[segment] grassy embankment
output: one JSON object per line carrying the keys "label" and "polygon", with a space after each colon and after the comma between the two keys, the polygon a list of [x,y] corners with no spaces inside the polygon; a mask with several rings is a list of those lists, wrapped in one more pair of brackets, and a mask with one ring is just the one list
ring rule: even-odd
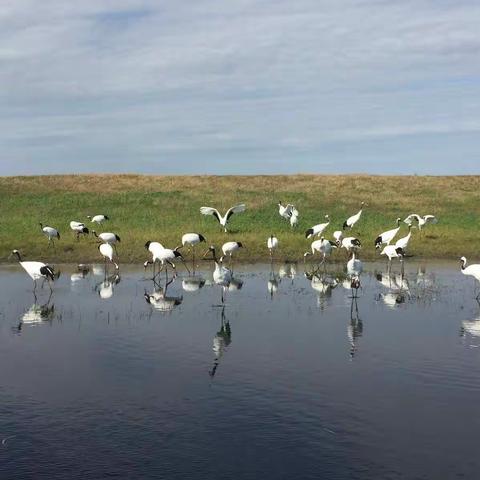
{"label": "grassy embankment", "polygon": [[[221,245],[225,241],[235,239],[243,242],[247,248],[239,257],[254,260],[267,258],[266,239],[272,232],[279,237],[281,247],[277,257],[284,259],[300,259],[310,244],[302,232],[311,225],[323,222],[325,213],[330,213],[332,224],[326,232],[327,237],[340,227],[346,218],[357,211],[362,200],[369,203],[354,233],[365,244],[360,257],[366,259],[375,257],[373,242],[377,234],[393,227],[396,216],[404,218],[408,213],[435,214],[439,219],[439,224],[428,226],[421,237],[415,230],[409,253],[422,257],[457,258],[460,254],[480,260],[480,176],[452,177],[321,176],[307,175],[283,176],[222,177],[204,176],[182,177],[123,175],[69,175],[71,176],[0,177],[0,259],[5,262],[11,250],[17,247],[28,258],[56,262],[81,262],[101,260],[93,237],[76,241],[69,228],[69,220],[87,221],[86,216],[101,213],[109,215],[112,220],[96,231],[112,231],[120,235],[119,255],[122,262],[145,261],[146,255],[143,245],[148,240],[158,240],[170,247],[178,246],[182,232],[202,232],[211,244]],[[224,210],[238,202],[246,202],[247,212],[232,217],[230,234],[223,234],[213,217],[204,217],[199,212],[199,206],[208,205]],[[296,204],[301,214],[299,226],[295,232],[279,217],[276,203],[280,200]],[[62,236],[55,250],[47,248],[47,241],[40,231],[39,221],[59,229]],[[344,261],[344,252],[335,254],[336,258]],[[400,237],[407,233],[407,227],[403,224]]]}

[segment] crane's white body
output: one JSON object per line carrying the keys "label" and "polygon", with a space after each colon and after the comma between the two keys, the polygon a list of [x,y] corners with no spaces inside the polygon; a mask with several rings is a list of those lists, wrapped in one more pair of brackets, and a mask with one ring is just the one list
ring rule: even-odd
{"label": "crane's white body", "polygon": [[200,234],[196,233],[187,233],[182,236],[182,245],[185,246],[193,247],[197,245],[202,242],[205,242],[205,238]]}
{"label": "crane's white body", "polygon": [[86,227],[84,223],[75,221],[71,221],[70,223],[70,227],[72,231],[76,234],[78,240],[80,234],[88,234],[89,232],[88,228]]}
{"label": "crane's white body", "polygon": [[338,246],[341,246],[343,238],[343,231],[339,230],[335,231],[334,230],[333,236]]}
{"label": "crane's white body", "polygon": [[366,204],[362,201],[360,210],[355,214],[351,216],[345,221],[343,225],[343,229],[350,228],[352,229],[355,225],[360,219],[363,211],[363,206]]}
{"label": "crane's white body", "polygon": [[355,251],[361,248],[361,244],[360,240],[355,237],[346,237],[342,239],[341,244],[341,248],[345,248],[348,252]]}
{"label": "crane's white body", "polygon": [[480,282],[480,264],[475,264],[469,265],[467,264],[467,260],[465,257],[461,257],[461,270],[464,275],[471,276]]}
{"label": "crane's white body", "polygon": [[329,215],[325,215],[325,217],[328,221],[324,223],[315,225],[309,229],[305,232],[305,238],[309,238],[313,236],[319,236],[323,233],[330,223]]}
{"label": "crane's white body", "polygon": [[379,249],[382,244],[386,244],[388,246],[389,246],[391,242],[400,230],[400,223],[401,219],[397,217],[397,227],[393,229],[384,232],[379,235],[375,241],[375,247]]}
{"label": "crane's white body", "polygon": [[[291,218],[292,212],[295,207],[293,205],[289,204],[288,203],[285,207],[280,201],[278,204],[278,211],[280,216],[285,219],[288,220]],[[298,210],[297,212],[297,217],[298,215]]]}
{"label": "crane's white body", "polygon": [[121,240],[119,236],[117,234],[109,232],[105,232],[98,234],[94,231],[91,232],[98,238],[105,243],[107,243],[113,245],[120,242]]}
{"label": "crane's white body", "polygon": [[295,228],[298,224],[299,215],[297,210],[295,209],[292,213],[290,217],[290,224],[292,228]]}
{"label": "crane's white body", "polygon": [[107,220],[109,220],[109,218],[107,215],[99,214],[92,217],[93,216],[87,216],[87,218],[89,218],[92,223],[102,224],[103,223]]}
{"label": "crane's white body", "polygon": [[40,224],[43,234],[48,238],[49,243],[53,241],[55,239],[60,239],[60,235],[58,231],[58,230],[53,227],[48,226],[44,226]]}
{"label": "crane's white body", "polygon": [[398,251],[402,249],[400,249],[394,245],[389,245],[385,246],[380,255],[384,255],[388,257],[389,261],[391,261],[395,258],[400,258],[400,260],[403,256],[403,254]]}
{"label": "crane's white body", "polygon": [[277,248],[278,248],[279,243],[278,238],[272,235],[267,239],[267,248],[269,249],[270,253],[270,255],[273,255],[273,250]]}
{"label": "crane's white body", "polygon": [[351,276],[355,276],[358,277],[363,271],[363,265],[362,261],[356,258],[355,252],[354,252],[351,259],[347,262],[347,274]]}
{"label": "crane's white body", "polygon": [[225,232],[227,232],[227,225],[230,218],[233,214],[238,213],[244,212],[246,208],[245,204],[239,204],[232,207],[222,216],[216,208],[210,207],[205,206],[200,208],[200,212],[204,215],[211,215],[215,217],[219,223],[224,229]]}
{"label": "crane's white body", "polygon": [[[223,256],[224,256],[229,255],[230,259],[232,258],[232,254],[236,251],[243,247],[243,244],[240,242],[231,241],[223,244],[222,247]],[[222,261],[223,257],[219,260]]]}
{"label": "crane's white body", "polygon": [[114,251],[113,246],[109,243],[101,243],[103,244],[99,245],[99,250],[102,256],[103,256],[106,262],[107,258],[112,263],[114,264],[116,269],[118,270],[119,268],[118,264],[114,261]]}
{"label": "crane's white body", "polygon": [[314,255],[317,251],[322,255],[323,259],[322,261],[325,261],[326,257],[330,256],[333,248],[336,248],[330,241],[323,238],[313,241],[311,244],[311,252],[305,252],[304,257],[308,255]]}
{"label": "crane's white body", "polygon": [[54,271],[52,267],[42,262],[34,261],[22,261],[20,254],[17,250],[13,250],[11,255],[16,255],[18,259],[19,263],[26,272],[34,282],[34,288],[35,288],[37,280],[41,279],[54,280]]}

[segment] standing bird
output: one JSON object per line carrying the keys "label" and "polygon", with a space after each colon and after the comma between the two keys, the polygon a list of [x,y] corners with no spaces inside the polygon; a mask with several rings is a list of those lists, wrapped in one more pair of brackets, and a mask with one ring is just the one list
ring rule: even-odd
{"label": "standing bird", "polygon": [[80,234],[88,235],[89,234],[89,230],[85,225],[84,223],[79,222],[75,221],[71,221],[70,223],[70,227],[72,231],[76,234],[77,242],[79,239]]}
{"label": "standing bird", "polygon": [[357,292],[361,285],[360,280],[360,276],[363,271],[363,263],[358,259],[356,257],[355,251],[354,251],[351,258],[347,263],[347,273],[350,277],[350,285],[352,292],[352,297],[356,298],[356,293],[354,295],[354,290]]}
{"label": "standing bird", "polygon": [[48,246],[52,245],[54,248],[54,240],[55,238],[59,240],[60,238],[60,234],[57,229],[53,227],[47,226],[44,227],[42,223],[40,223],[40,226],[43,233],[48,239]]}
{"label": "standing bird", "polygon": [[273,251],[278,247],[279,241],[278,243],[278,238],[273,235],[271,235],[267,240],[267,247],[269,250],[271,259],[273,259]]}
{"label": "standing bird", "polygon": [[399,248],[398,247],[402,248],[402,250],[406,251],[407,248],[412,234],[411,230],[412,228],[412,224],[408,225],[408,234],[404,237],[401,238],[396,241],[395,246],[395,247]]}
{"label": "standing bird", "polygon": [[304,259],[309,255],[313,255],[317,252],[321,253],[323,258],[321,263],[324,264],[328,256],[330,256],[333,248],[337,248],[337,245],[335,243],[325,239],[323,236],[321,239],[312,242],[311,247],[311,252],[305,252]]}
{"label": "standing bird", "polygon": [[309,229],[305,231],[305,238],[309,238],[316,235],[320,236],[328,226],[330,223],[330,219],[328,214],[324,216],[327,220],[327,222],[325,223],[315,225]]}
{"label": "standing bird", "polygon": [[294,206],[290,204],[288,204],[284,206],[280,200],[278,203],[278,209],[279,215],[283,218],[287,220],[289,220],[292,214],[292,210]]}
{"label": "standing bird", "polygon": [[295,228],[298,224],[299,213],[296,207],[292,207],[292,209],[290,219],[290,224],[292,228]]}
{"label": "standing bird", "polygon": [[358,222],[362,214],[363,208],[363,207],[367,205],[363,202],[362,201],[360,210],[354,215],[353,215],[346,220],[343,225],[343,230],[347,229],[348,228],[353,229],[354,225]]}
{"label": "standing bird", "polygon": [[149,264],[153,264],[153,268],[158,260],[161,265],[160,272],[165,266],[165,272],[167,277],[167,269],[169,264],[172,267],[176,275],[176,266],[174,261],[178,260],[182,261],[189,274],[190,272],[183,258],[182,254],[178,250],[182,247],[180,246],[173,249],[164,248],[161,244],[160,247],[156,246],[152,249],[148,248],[155,242],[147,242],[145,245],[148,250],[152,252],[152,260],[147,260],[144,264],[145,270]]}
{"label": "standing bird", "polygon": [[195,269],[195,246],[202,242],[205,242],[206,240],[204,236],[198,233],[187,233],[182,236],[182,246],[187,246],[189,247],[189,251],[192,251],[192,258],[193,268]]}
{"label": "standing bird", "polygon": [[222,245],[222,249],[223,255],[220,259],[220,262],[223,262],[224,256],[229,255],[230,264],[232,261],[232,255],[233,253],[241,248],[243,248],[243,244],[240,242],[230,241],[232,242],[227,242]]}
{"label": "standing bird", "polygon": [[87,216],[87,217],[91,222],[101,224],[106,221],[110,219],[109,218],[107,215],[99,214],[100,215],[91,216]]}
{"label": "standing bird", "polygon": [[393,259],[398,257],[401,263],[403,260],[404,255],[404,251],[399,247],[394,246],[396,245],[388,245],[382,250],[381,255],[384,255],[388,257],[389,265],[389,269],[390,271],[391,264]]}
{"label": "standing bird", "polygon": [[228,210],[224,216],[221,216],[218,210],[212,207],[206,207],[204,206],[200,208],[200,212],[204,215],[211,215],[215,217],[219,223],[224,229],[225,233],[227,232],[227,224],[230,218],[233,214],[238,213],[244,212],[246,208],[245,204],[239,204],[232,207]]}
{"label": "standing bird", "polygon": [[222,286],[222,297],[221,295],[222,305],[224,302],[224,294],[228,289],[233,279],[233,275],[231,270],[227,268],[222,265],[221,260],[218,260],[216,256],[216,249],[212,244],[206,252],[205,251],[204,258],[208,253],[212,253],[213,260],[215,265],[213,276],[214,283]]}
{"label": "standing bird", "polygon": [[386,244],[389,247],[390,243],[397,234],[400,229],[400,223],[401,219],[397,218],[396,222],[397,226],[396,228],[384,232],[377,237],[375,241],[375,248],[378,249],[380,248],[382,244]]}
{"label": "standing bird", "polygon": [[[478,281],[480,282],[480,264],[474,264],[467,266],[467,260],[464,256],[460,258],[461,264],[461,270],[464,275],[472,276],[473,277]],[[478,299],[480,296],[480,292],[476,297]]]}
{"label": "standing bird", "polygon": [[339,230],[335,231],[334,230],[333,236],[338,246],[340,247],[343,239],[343,231]]}
{"label": "standing bird", "polygon": [[32,279],[34,283],[34,292],[36,288],[36,281],[41,278],[48,281],[49,286],[51,291],[52,289],[50,282],[55,280],[54,268],[42,262],[34,261],[22,261],[19,251],[15,249],[11,253],[11,255],[16,255],[19,263],[22,267]]}
{"label": "standing bird", "polygon": [[114,252],[113,246],[111,244],[107,243],[103,243],[98,246],[100,254],[104,257],[105,265],[105,273],[107,268],[106,265],[107,259],[111,261],[110,262],[114,264],[117,271],[119,269],[119,265],[115,262],[113,258]]}

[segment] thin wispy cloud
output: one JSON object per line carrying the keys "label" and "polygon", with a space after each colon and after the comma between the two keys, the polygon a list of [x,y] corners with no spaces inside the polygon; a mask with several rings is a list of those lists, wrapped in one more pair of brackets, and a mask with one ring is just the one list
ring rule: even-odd
{"label": "thin wispy cloud", "polygon": [[480,4],[472,1],[310,1],[254,0],[179,2],[137,1],[16,1],[3,5],[0,14],[0,174],[110,171],[168,173],[283,173],[289,172],[478,173],[478,133],[480,126],[480,38],[477,33],[480,16]]}

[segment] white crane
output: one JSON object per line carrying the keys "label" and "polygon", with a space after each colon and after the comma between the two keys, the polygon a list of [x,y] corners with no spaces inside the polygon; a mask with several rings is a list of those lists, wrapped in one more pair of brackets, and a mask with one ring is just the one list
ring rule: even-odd
{"label": "white crane", "polygon": [[[464,275],[471,276],[475,279],[480,282],[480,264],[476,264],[468,265],[467,267],[467,261],[466,257],[462,256],[460,260],[461,262],[461,270]],[[480,296],[480,292],[476,297],[478,299]]]}
{"label": "white crane", "polygon": [[343,231],[339,230],[335,231],[334,230],[333,237],[338,245],[340,248],[343,238]]}
{"label": "white crane", "polygon": [[395,247],[400,248],[402,248],[405,252],[407,248],[411,238],[412,232],[411,233],[412,226],[410,223],[408,226],[408,230],[409,230],[407,235],[397,240],[395,244]]}
{"label": "white crane", "polygon": [[316,235],[321,236],[324,231],[328,226],[330,223],[330,219],[328,214],[324,216],[326,220],[327,218],[327,222],[320,224],[315,225],[309,229],[305,231],[305,238],[309,238]]}
{"label": "white crane", "polygon": [[390,245],[390,243],[394,238],[397,234],[400,229],[400,223],[401,219],[397,218],[396,222],[397,226],[396,228],[386,231],[379,235],[375,240],[375,248],[378,249],[380,248],[382,244]]}
{"label": "white crane", "polygon": [[321,264],[325,262],[327,257],[330,256],[333,248],[337,248],[337,245],[335,243],[328,240],[323,237],[319,238],[321,239],[311,242],[311,253],[307,251],[304,255],[304,259],[309,255],[314,255],[316,251],[322,254],[322,260]]}
{"label": "white crane", "polygon": [[112,245],[108,243],[103,243],[98,246],[98,247],[100,254],[104,257],[105,265],[105,271],[106,269],[106,265],[107,259],[111,261],[110,262],[114,264],[114,265],[117,270],[119,269],[119,265],[114,261],[114,250]]}
{"label": "white crane", "polygon": [[350,278],[350,285],[352,292],[352,297],[356,298],[356,293],[353,291],[357,292],[361,285],[360,280],[360,276],[363,271],[363,264],[361,260],[357,259],[355,251],[353,251],[351,259],[347,263],[347,273]]}
{"label": "white crane", "polygon": [[273,235],[271,235],[267,240],[267,248],[268,248],[270,253],[270,257],[273,258],[273,251],[277,248],[278,248],[279,243],[278,238]]}
{"label": "white crane", "polygon": [[172,249],[165,248],[157,242],[147,242],[146,247],[152,254],[152,260],[148,260],[144,262],[144,268],[146,269],[149,264],[153,264],[153,268],[155,268],[155,263],[158,262],[161,264],[161,268],[159,272],[164,268],[167,277],[167,268],[169,264],[172,267],[176,275],[176,266],[174,261],[178,260],[182,262],[189,273],[190,272],[180,252],[178,251],[182,246],[177,246],[176,248]]}
{"label": "white crane", "polygon": [[212,244],[206,252],[205,251],[204,258],[208,253],[212,253],[213,260],[215,265],[213,276],[214,283],[222,286],[222,297],[221,295],[222,305],[224,302],[224,293],[228,288],[233,279],[233,275],[231,270],[223,266],[221,262],[217,259],[216,254],[216,249]]}
{"label": "white crane", "polygon": [[239,204],[229,208],[223,217],[218,210],[212,207],[208,207],[204,206],[200,208],[200,212],[204,215],[211,215],[215,217],[219,223],[224,229],[225,232],[227,232],[227,225],[231,216],[236,213],[245,212],[246,208],[245,204]]}
{"label": "white crane", "polygon": [[224,258],[227,254],[229,256],[230,264],[232,261],[232,254],[239,249],[244,247],[242,243],[234,241],[230,241],[223,244],[222,247],[223,256],[219,259],[222,263]]}
{"label": "white crane", "polygon": [[294,207],[293,207],[290,218],[290,224],[292,228],[295,228],[298,224],[299,213],[297,209]]}
{"label": "white crane", "polygon": [[361,248],[361,243],[359,239],[355,237],[346,237],[341,240],[341,248],[345,248],[348,254],[352,251],[356,251]]}
{"label": "white crane", "polygon": [[[292,204],[288,204],[284,206],[280,200],[278,203],[278,209],[279,215],[283,218],[289,221],[292,214],[292,210],[295,208]],[[297,217],[298,215],[298,210],[297,212]]]}
{"label": "white crane", "polygon": [[87,217],[92,223],[96,223],[101,224],[110,219],[109,218],[107,215],[101,214],[97,214],[99,215],[91,216],[87,216]]}
{"label": "white crane", "polygon": [[41,224],[40,222],[40,226],[43,233],[48,239],[48,246],[52,245],[54,248],[54,239],[60,239],[60,234],[56,228],[48,226],[43,226],[42,222]]}
{"label": "white crane", "polygon": [[70,227],[71,229],[76,235],[77,240],[79,240],[80,233],[81,234],[87,235],[89,234],[89,230],[85,225],[84,223],[75,221],[71,221],[70,223]]}
{"label": "white crane", "polygon": [[189,251],[192,251],[192,258],[193,268],[195,269],[195,246],[203,242],[207,242],[204,236],[198,233],[187,233],[182,236],[182,245],[183,247],[187,246],[189,247]]}
{"label": "white crane", "polygon": [[344,222],[343,226],[343,230],[347,229],[348,228],[353,229],[354,225],[358,222],[362,214],[364,206],[366,206],[365,202],[362,202],[361,205],[360,209],[356,214],[351,216]]}
{"label": "white crane", "polygon": [[384,255],[388,257],[389,265],[389,269],[394,258],[398,258],[402,262],[404,256],[404,252],[401,247],[397,247],[394,245],[388,245],[382,250],[381,255]]}
{"label": "white crane", "polygon": [[34,261],[22,261],[22,259],[19,251],[15,249],[11,253],[11,255],[15,255],[17,258],[19,263],[22,267],[32,279],[34,283],[34,292],[36,288],[36,283],[38,279],[47,280],[51,291],[52,289],[50,282],[55,280],[54,268],[42,262]]}
{"label": "white crane", "polygon": [[416,219],[418,223],[418,227],[421,232],[422,228],[428,224],[434,224],[438,223],[438,219],[433,215],[427,215],[423,216],[423,217],[417,214],[411,214],[403,221],[408,225],[412,225],[414,219]]}
{"label": "white crane", "polygon": [[121,241],[120,237],[116,234],[111,232],[104,232],[99,234],[94,230],[92,230],[92,232],[96,238],[105,243],[112,245],[115,251],[115,253],[118,257],[118,253],[116,248],[116,244],[121,242]]}

